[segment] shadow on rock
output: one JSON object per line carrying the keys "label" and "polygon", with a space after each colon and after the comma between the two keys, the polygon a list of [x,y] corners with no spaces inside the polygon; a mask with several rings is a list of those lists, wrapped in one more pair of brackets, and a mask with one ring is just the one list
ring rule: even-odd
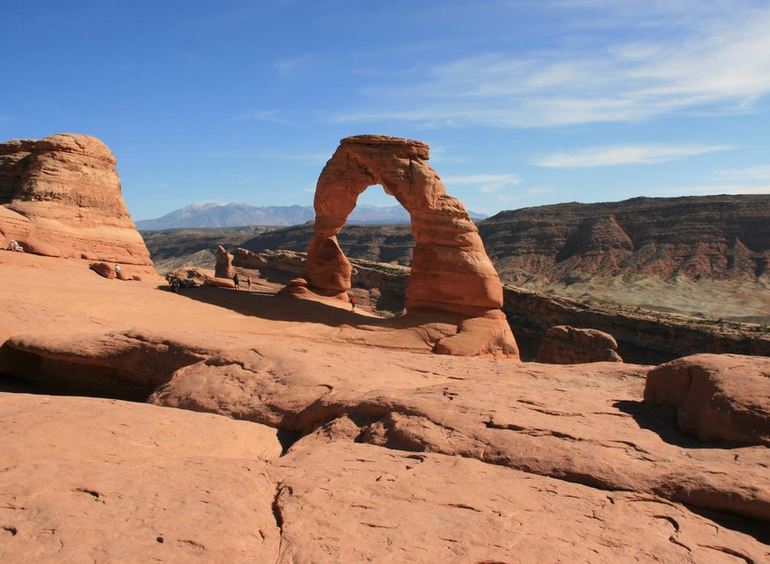
{"label": "shadow on rock", "polygon": [[302,322],[313,322],[335,327],[346,325],[355,327],[364,326],[374,326],[386,329],[401,329],[418,327],[427,323],[447,323],[458,324],[459,317],[441,312],[427,314],[411,314],[389,318],[372,317],[316,301],[284,297],[265,292],[231,291],[215,288],[195,288],[182,292],[183,296],[197,301],[232,310],[242,315],[251,316],[277,321]]}
{"label": "shadow on rock", "polygon": [[621,400],[616,402],[612,405],[619,410],[632,416],[641,428],[655,432],[666,443],[683,448],[696,449],[706,448],[711,449],[717,448],[726,449],[739,448],[745,446],[737,443],[719,442],[704,443],[682,433],[678,427],[676,409],[668,406],[656,405],[651,405],[643,401]]}

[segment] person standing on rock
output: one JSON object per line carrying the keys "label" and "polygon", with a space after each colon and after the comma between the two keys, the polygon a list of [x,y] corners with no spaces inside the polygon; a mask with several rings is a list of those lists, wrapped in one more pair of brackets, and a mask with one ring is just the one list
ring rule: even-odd
{"label": "person standing on rock", "polygon": [[239,277],[237,273],[236,272],[233,276],[233,280],[235,287],[235,289],[239,289],[240,287],[240,282]]}
{"label": "person standing on rock", "polygon": [[356,297],[352,295],[349,297],[349,301],[351,305],[351,311],[354,311],[356,306]]}
{"label": "person standing on rock", "polygon": [[120,277],[121,268],[119,264],[115,264],[114,269],[116,277]]}
{"label": "person standing on rock", "polygon": [[249,278],[248,275],[246,280],[247,284],[247,289],[251,289],[252,282],[251,284],[250,276]]}

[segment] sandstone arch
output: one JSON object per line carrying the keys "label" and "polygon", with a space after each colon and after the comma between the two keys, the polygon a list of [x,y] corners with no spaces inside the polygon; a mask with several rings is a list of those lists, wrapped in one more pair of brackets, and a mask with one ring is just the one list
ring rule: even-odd
{"label": "sandstone arch", "polygon": [[360,135],[343,139],[319,177],[314,202],[316,215],[314,229],[315,233],[309,245],[306,274],[310,287],[326,295],[340,295],[350,289],[352,268],[336,239],[355,206],[358,196],[370,186],[379,184],[409,212],[415,241],[411,273],[406,292],[406,312],[421,310],[439,310],[465,316],[465,328],[485,326],[481,319],[489,320],[496,333],[502,331],[505,351],[512,356],[517,354],[515,342],[500,308],[503,302],[501,282],[485,250],[477,229],[461,201],[447,194],[442,180],[428,163],[430,146],[423,142],[395,137],[376,135]]}
{"label": "sandstone arch", "polygon": [[362,135],[344,139],[321,173],[316,190],[314,205],[316,213],[315,234],[310,245],[308,257],[308,275],[311,286],[329,293],[341,293],[350,289],[350,264],[340,248],[336,238],[356,204],[357,197],[370,186],[379,184],[399,201],[410,214],[415,242],[410,280],[407,290],[407,309],[432,308],[461,313],[475,313],[477,309],[496,309],[502,306],[502,287],[498,276],[485,251],[477,229],[460,200],[446,194],[443,182],[428,163],[429,147],[423,142],[387,136]]}

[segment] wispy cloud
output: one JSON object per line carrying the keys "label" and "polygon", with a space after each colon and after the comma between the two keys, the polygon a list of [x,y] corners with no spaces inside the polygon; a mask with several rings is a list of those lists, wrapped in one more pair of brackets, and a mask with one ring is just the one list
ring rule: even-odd
{"label": "wispy cloud", "polygon": [[634,145],[624,145],[593,147],[570,152],[557,152],[538,159],[533,163],[538,166],[552,168],[569,168],[607,166],[635,164],[656,164],[721,151],[729,150],[735,147],[728,145],[688,145],[666,144],[636,144]]}
{"label": "wispy cloud", "polygon": [[[610,43],[600,47],[568,48],[519,55],[488,53],[423,68],[423,82],[392,87],[376,84],[363,91],[368,109],[334,114],[329,119],[334,122],[389,121],[413,122],[428,126],[477,124],[501,127],[530,127],[640,120],[677,112],[735,113],[751,111],[757,100],[770,92],[770,6],[740,2],[736,6],[712,2],[700,3],[673,1],[667,13],[659,2],[657,17],[690,11],[707,14],[701,21],[695,17],[684,18],[662,38]],[[594,13],[597,2],[571,2],[577,8],[584,7]],[[616,17],[623,13],[620,2],[603,2],[615,6]],[[643,19],[639,4],[625,2],[636,7],[633,12]]]}
{"label": "wispy cloud", "polygon": [[281,152],[268,152],[264,153],[258,152],[240,151],[223,150],[219,151],[208,151],[199,153],[199,156],[204,158],[219,159],[250,160],[266,160],[295,161],[310,164],[324,164],[328,159],[330,155],[319,153],[303,153]]}
{"label": "wispy cloud", "polygon": [[713,185],[703,185],[693,186],[673,187],[658,192],[667,195],[715,195],[726,194],[730,195],[745,194],[770,194],[770,184],[758,185],[730,184],[717,184]]}
{"label": "wispy cloud", "polygon": [[290,125],[295,125],[294,123],[281,116],[279,112],[275,110],[252,110],[240,114],[234,118],[237,121],[256,121],[269,122]]}
{"label": "wispy cloud", "polygon": [[289,78],[297,75],[301,68],[304,62],[304,57],[299,56],[291,58],[279,60],[273,62],[273,67],[279,76],[283,78]]}
{"label": "wispy cloud", "polygon": [[717,176],[726,180],[741,181],[762,182],[766,181],[770,182],[770,164],[765,165],[758,165],[744,168],[723,170],[716,172]]}
{"label": "wispy cloud", "polygon": [[459,176],[448,176],[443,178],[444,183],[448,186],[462,186],[475,188],[484,193],[492,193],[499,192],[508,187],[516,185],[521,183],[521,179],[518,175],[508,173],[506,174],[482,174]]}

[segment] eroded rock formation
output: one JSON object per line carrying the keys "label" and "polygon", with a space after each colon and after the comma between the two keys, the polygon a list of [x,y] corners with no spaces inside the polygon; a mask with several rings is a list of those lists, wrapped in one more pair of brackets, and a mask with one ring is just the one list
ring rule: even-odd
{"label": "eroded rock formation", "polygon": [[679,427],[684,432],[704,441],[727,441],[751,444],[764,444],[770,446],[770,359],[733,355],[701,354],[683,358],[659,366],[648,373],[644,394],[646,401],[666,404],[676,408]]}
{"label": "eroded rock formation", "polygon": [[[406,291],[406,308],[408,312],[434,309],[487,320],[469,324],[455,336],[444,340],[439,351],[449,354],[477,354],[495,349],[500,345],[498,333],[504,333],[500,350],[511,356],[518,356],[518,350],[500,308],[503,302],[500,279],[486,253],[476,227],[462,203],[447,193],[441,179],[428,163],[429,147],[423,142],[380,135],[363,135],[345,138],[323,170],[318,181],[314,202],[316,217],[307,257],[307,278],[312,288],[329,295],[343,294],[351,288],[352,267],[339,245],[337,237],[355,206],[358,196],[369,186],[379,184],[410,213],[415,241],[411,273]],[[483,331],[493,326],[496,344],[487,347],[480,332],[470,335],[470,326]]]}
{"label": "eroded rock formation", "polygon": [[0,231],[0,243],[4,248],[11,239],[19,240],[25,251],[46,256],[79,258],[145,266],[152,264],[145,244],[136,230],[123,200],[114,156],[107,146],[94,137],[76,134],[56,134],[40,140],[17,140],[0,143]]}
{"label": "eroded rock formation", "polygon": [[537,357],[537,362],[557,364],[575,364],[607,361],[612,362],[622,362],[622,358],[617,353],[617,342],[610,334],[593,329],[560,325],[550,328],[544,335]]}
{"label": "eroded rock formation", "polygon": [[525,285],[534,277],[539,280],[568,281],[580,276],[598,276],[671,280],[676,278],[750,280],[767,277],[770,254],[770,233],[767,229],[770,195],[727,195],[669,198],[636,198],[618,202],[585,204],[568,203],[504,211],[482,222],[480,229],[489,253],[506,282]]}
{"label": "eroded rock formation", "polygon": [[221,245],[217,248],[215,268],[215,277],[220,278],[233,278],[235,271],[233,267],[233,256]]}

